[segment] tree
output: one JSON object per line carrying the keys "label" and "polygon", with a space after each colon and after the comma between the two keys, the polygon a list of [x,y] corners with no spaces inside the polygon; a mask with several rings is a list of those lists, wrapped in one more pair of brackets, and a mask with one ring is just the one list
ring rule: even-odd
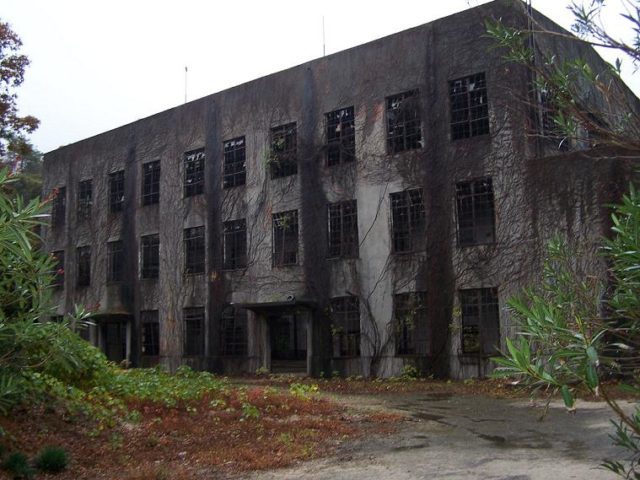
{"label": "tree", "polygon": [[30,64],[27,56],[18,52],[23,43],[7,22],[0,21],[0,160],[4,164],[13,160],[19,160],[21,156],[29,154],[33,149],[26,137],[38,127],[40,121],[32,116],[20,116],[16,105],[17,95],[13,90],[23,84],[25,68]]}
{"label": "tree", "polygon": [[[551,242],[540,283],[525,291],[522,297],[510,300],[510,310],[518,323],[520,334],[516,340],[508,340],[504,357],[494,359],[498,365],[497,375],[518,377],[531,388],[561,395],[567,408],[573,411],[578,394],[588,391],[602,397],[614,413],[616,430],[611,439],[630,453],[627,461],[607,460],[603,466],[625,478],[640,479],[640,407],[630,414],[616,401],[604,380],[613,375],[624,377],[629,391],[640,394],[640,375],[637,368],[640,343],[640,193],[631,185],[629,192],[612,211],[612,238],[602,240],[602,256],[608,267],[608,276],[595,278],[581,265],[580,254],[560,239]],[[530,30],[522,30],[506,27],[499,22],[488,25],[488,32],[507,53],[507,59],[530,67],[533,88],[527,101],[538,110],[538,128],[533,134],[545,134],[552,130],[564,141],[586,142],[589,147],[616,147],[615,153],[635,159],[640,155],[638,102],[621,83],[619,77],[621,63],[620,59],[605,72],[596,72],[583,58],[560,62],[554,57],[545,57],[533,38],[544,36],[573,38],[566,32],[548,31],[537,14],[530,13]],[[625,1],[627,11],[621,15],[629,24],[633,33],[633,41],[628,44],[610,32],[600,19],[605,5],[601,0],[585,3],[571,3],[569,8],[576,18],[572,30],[581,37],[575,40],[594,46],[615,49],[635,63],[640,59],[640,1]],[[599,91],[598,101],[585,93]],[[627,107],[616,115],[614,105]]]}

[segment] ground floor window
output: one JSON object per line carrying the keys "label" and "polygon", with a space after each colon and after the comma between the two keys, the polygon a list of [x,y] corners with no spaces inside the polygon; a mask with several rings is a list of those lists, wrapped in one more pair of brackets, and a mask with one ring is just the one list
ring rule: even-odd
{"label": "ground floor window", "polygon": [[184,356],[200,356],[204,355],[205,347],[204,329],[205,311],[204,307],[194,307],[190,308],[185,308],[183,312],[184,324]]}
{"label": "ground floor window", "polygon": [[223,310],[221,329],[221,347],[222,355],[229,356],[244,356],[247,352],[247,310],[229,306]]}
{"label": "ground floor window", "polygon": [[331,299],[330,303],[331,319],[331,326],[334,343],[334,356],[360,356],[360,322],[359,299],[355,296],[345,296]]}
{"label": "ground floor window", "polygon": [[141,311],[142,335],[142,354],[146,356],[159,356],[159,324],[158,311],[156,310]]}
{"label": "ground floor window", "polygon": [[499,306],[496,288],[480,288],[478,289],[467,289],[459,291],[462,317],[462,336],[461,341],[463,354],[469,354],[490,355],[498,352],[500,344]]}
{"label": "ground floor window", "polygon": [[425,292],[409,292],[394,295],[394,313],[393,324],[395,337],[396,355],[413,355],[418,353],[418,332],[424,331],[426,327],[426,296]]}

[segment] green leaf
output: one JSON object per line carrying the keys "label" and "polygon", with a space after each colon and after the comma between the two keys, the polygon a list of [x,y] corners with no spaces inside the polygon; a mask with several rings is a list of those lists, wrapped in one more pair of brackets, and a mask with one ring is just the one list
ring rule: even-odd
{"label": "green leaf", "polygon": [[573,410],[574,408],[575,403],[575,399],[569,388],[565,383],[561,388],[560,391],[565,405],[569,410]]}

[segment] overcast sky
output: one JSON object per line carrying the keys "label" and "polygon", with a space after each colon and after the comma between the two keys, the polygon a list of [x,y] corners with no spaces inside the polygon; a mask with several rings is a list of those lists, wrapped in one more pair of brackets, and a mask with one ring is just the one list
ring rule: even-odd
{"label": "overcast sky", "polygon": [[[180,1],[112,0],[105,2],[82,0],[3,0],[0,18],[9,22],[23,40],[23,51],[31,60],[24,85],[18,90],[21,112],[38,117],[42,123],[32,139],[37,148],[45,152],[183,103],[185,94],[185,66],[188,66],[187,96],[191,100],[323,56],[322,19],[324,15],[327,55],[338,51],[484,3],[480,0],[370,0],[366,1],[328,0],[309,1],[291,0]],[[568,29],[572,22],[564,0],[533,0],[534,7]],[[616,32],[628,30],[614,17]],[[635,79],[632,86],[637,94],[640,82]],[[630,64],[626,80],[634,77]]]}

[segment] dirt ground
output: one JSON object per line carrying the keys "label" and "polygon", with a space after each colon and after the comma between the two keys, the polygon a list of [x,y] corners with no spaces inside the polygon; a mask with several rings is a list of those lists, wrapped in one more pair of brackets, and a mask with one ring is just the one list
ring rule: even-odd
{"label": "dirt ground", "polygon": [[[383,436],[371,436],[345,443],[330,457],[299,464],[291,468],[261,472],[242,477],[254,480],[291,479],[327,480],[344,479],[354,480],[473,479],[530,480],[543,479],[611,479],[617,477],[597,467],[605,457],[621,458],[608,436],[612,431],[609,411],[602,402],[582,402],[575,414],[568,413],[559,402],[552,403],[546,417],[540,421],[545,406],[536,405],[525,399],[509,399],[435,393],[414,392],[383,395],[334,396],[337,400],[358,407],[405,413],[408,420],[400,422],[396,433]],[[624,400],[625,407],[631,409],[633,404]]]}

